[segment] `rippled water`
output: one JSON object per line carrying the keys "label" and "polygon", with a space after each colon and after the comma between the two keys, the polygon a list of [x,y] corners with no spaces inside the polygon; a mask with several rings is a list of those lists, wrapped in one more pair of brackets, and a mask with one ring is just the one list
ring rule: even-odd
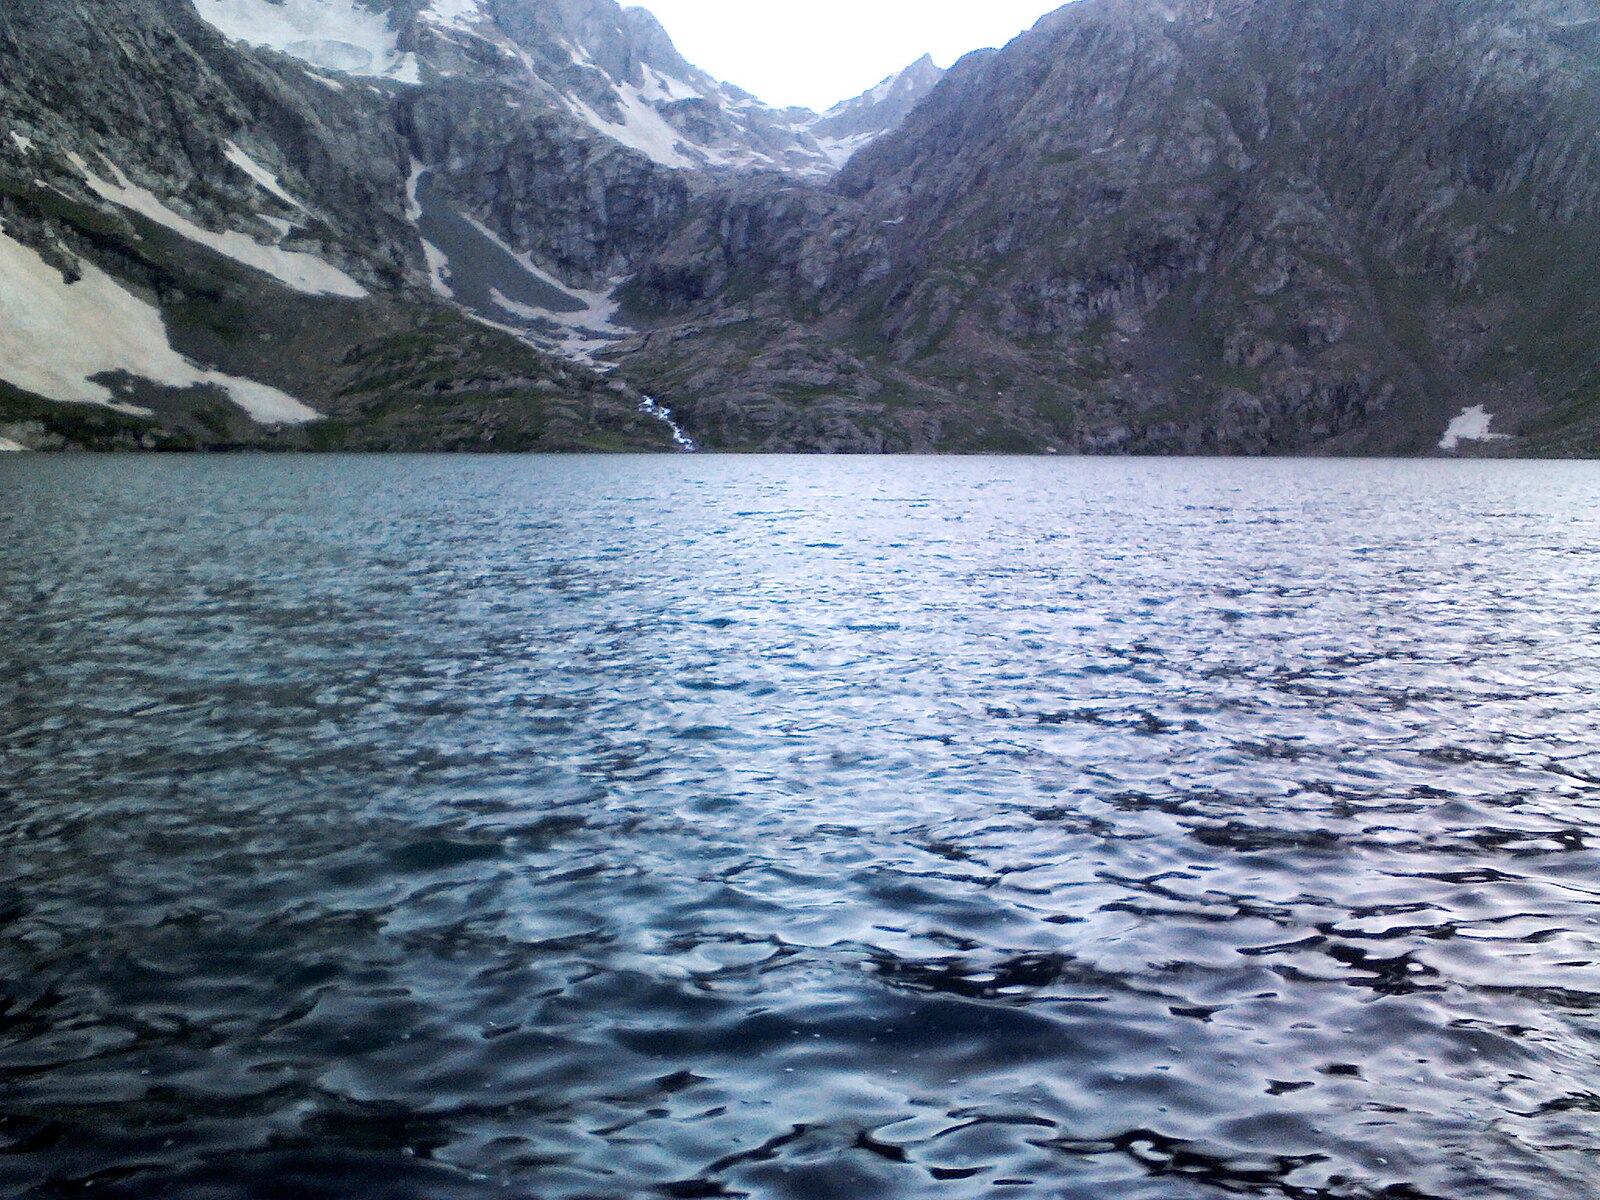
{"label": "rippled water", "polygon": [[1022,1196],[1092,1200],[1588,1198],[1600,1184],[1600,467],[1508,464],[661,459],[76,459],[9,456],[0,465],[0,1195],[29,1197],[588,1198],[747,1196],[762,1200]]}

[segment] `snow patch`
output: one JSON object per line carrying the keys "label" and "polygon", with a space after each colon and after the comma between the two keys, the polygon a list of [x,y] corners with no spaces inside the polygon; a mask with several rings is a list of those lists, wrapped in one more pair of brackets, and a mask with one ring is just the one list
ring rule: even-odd
{"label": "snow patch", "polygon": [[485,325],[511,334],[530,346],[605,370],[595,356],[630,332],[614,323],[621,302],[614,298],[618,282],[605,292],[570,287],[535,263],[531,253],[516,251],[484,223],[456,211],[424,189],[428,169],[413,161],[407,183],[407,218],[417,227],[435,293],[454,301],[460,310]]}
{"label": "snow patch", "polygon": [[296,424],[318,419],[320,414],[281,391],[256,382],[201,368],[172,350],[159,312],[90,262],[79,263],[80,279],[72,285],[37,252],[0,231],[0,377],[16,387],[59,402],[96,404],[132,415],[149,416],[148,410],[116,401],[112,391],[93,377],[120,371],[178,389],[212,384],[221,388],[254,419],[264,424]]}
{"label": "snow patch", "polygon": [[432,242],[422,237],[421,245],[429,272],[432,290],[439,296],[452,300],[456,298],[456,294],[450,282],[450,264],[447,256]]}
{"label": "snow patch", "polygon": [[681,152],[682,137],[644,97],[641,88],[624,82],[616,91],[622,107],[623,119],[619,124],[609,121],[580,99],[571,96],[563,97],[571,111],[599,132],[623,145],[644,154],[661,165],[675,169],[691,168],[698,165]]}
{"label": "snow patch", "polygon": [[366,289],[344,272],[312,254],[263,245],[242,232],[210,232],[167,207],[150,191],[131,183],[116,166],[111,166],[117,182],[112,184],[96,176],[81,157],[71,153],[70,160],[84,176],[89,187],[101,197],[141,215],[159,225],[249,267],[264,272],[292,289],[308,294],[359,298],[368,295]]}
{"label": "snow patch", "polygon": [[584,307],[574,311],[559,311],[515,301],[496,288],[489,292],[491,302],[508,315],[522,321],[553,328],[553,348],[567,357],[593,367],[599,367],[593,356],[630,333],[613,322],[622,304],[614,298],[615,286],[610,293],[571,287],[536,265],[531,254],[516,251],[481,222],[463,214],[463,219],[485,238],[515,260],[532,278]]}
{"label": "snow patch", "polygon": [[20,151],[25,154],[32,153],[35,143],[29,138],[14,130],[9,132],[10,138]]}
{"label": "snow patch", "polygon": [[533,278],[584,306],[581,310],[559,313],[506,300],[499,292],[494,293],[495,303],[514,314],[618,337],[625,336],[628,331],[614,326],[613,321],[621,302],[613,299],[611,294],[571,287],[536,265],[531,254],[515,250],[481,222],[467,216],[462,217],[485,238],[514,260]]}
{"label": "snow patch", "polygon": [[19,452],[25,452],[28,448],[21,444],[8,438],[0,436],[0,453]]}
{"label": "snow patch", "polygon": [[1449,452],[1456,451],[1463,441],[1489,442],[1515,440],[1509,435],[1490,432],[1494,416],[1487,412],[1485,406],[1481,405],[1465,409],[1452,421],[1439,444],[1439,449]]}
{"label": "snow patch", "polygon": [[421,15],[424,19],[442,26],[472,33],[474,25],[485,19],[481,0],[432,0],[431,4]]}
{"label": "snow patch", "polygon": [[419,62],[414,53],[406,53],[393,68],[386,73],[387,77],[397,82],[415,87],[423,82]]}
{"label": "snow patch", "polygon": [[641,97],[648,102],[674,102],[688,100],[705,99],[704,95],[691,85],[664,73],[649,65],[644,65],[642,69],[646,84],[640,91]]}
{"label": "snow patch", "polygon": [[[419,239],[430,276],[431,287],[435,294],[450,300],[456,299],[456,293],[450,282],[450,266],[448,257],[437,245],[419,234]],[[413,160],[406,188],[407,205],[406,216],[413,225],[417,225],[423,217],[423,209],[418,192],[422,177],[427,168]]]}
{"label": "snow patch", "polygon": [[422,177],[428,169],[412,158],[406,186],[406,219],[414,224],[421,219],[423,212],[418,192]]}
{"label": "snow patch", "polygon": [[842,168],[858,150],[878,139],[882,134],[870,132],[853,135],[845,138],[817,137],[816,140],[831,164],[836,168]]}
{"label": "snow patch", "polygon": [[305,206],[282,188],[277,176],[268,171],[252,159],[232,141],[226,141],[225,156],[229,162],[240,170],[261,188],[291,206],[304,210]]}
{"label": "snow patch", "polygon": [[390,26],[387,16],[346,0],[192,0],[200,16],[230,39],[279,51],[326,70],[358,75],[384,76],[402,65],[395,32]]}

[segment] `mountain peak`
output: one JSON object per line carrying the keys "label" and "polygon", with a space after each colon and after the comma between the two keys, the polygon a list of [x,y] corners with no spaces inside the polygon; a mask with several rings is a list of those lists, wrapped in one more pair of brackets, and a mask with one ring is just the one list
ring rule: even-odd
{"label": "mountain peak", "polygon": [[837,165],[842,165],[858,150],[899,127],[916,107],[937,85],[945,72],[933,62],[931,54],[926,54],[913,63],[887,77],[860,95],[833,106],[810,129]]}

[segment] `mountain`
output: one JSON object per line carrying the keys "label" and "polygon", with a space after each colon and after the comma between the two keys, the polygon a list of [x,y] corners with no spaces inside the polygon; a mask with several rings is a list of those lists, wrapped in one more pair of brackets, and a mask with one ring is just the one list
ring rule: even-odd
{"label": "mountain", "polygon": [[713,445],[776,450],[1054,449],[1091,452],[1592,453],[1600,448],[1600,281],[1600,2],[1574,0],[1086,0],[1059,10],[1003,50],[962,60],[896,131],[859,152],[826,189],[744,185],[706,201],[627,289],[634,317],[649,326],[628,365],[634,376],[675,401],[691,426]]}
{"label": "mountain", "polygon": [[836,105],[806,127],[835,165],[842,167],[856,151],[900,127],[919,103],[929,94],[945,73],[928,54],[916,62],[888,77],[861,95]]}
{"label": "mountain", "polygon": [[[755,173],[824,182],[847,156],[810,110],[776,110],[687,63],[649,12],[604,0],[21,0],[0,10],[0,445],[189,447],[219,445],[492,448],[669,447],[684,440],[666,415],[596,357],[626,335],[613,293],[686,219],[701,196]],[[908,83],[860,113],[851,136],[861,145],[903,117]]]}
{"label": "mountain", "polygon": [[528,449],[670,449],[684,441],[667,408],[706,446],[741,450],[1592,454],[1600,449],[1600,290],[1600,0],[1079,0],[1000,50],[973,53],[944,75],[926,58],[827,114],[771,108],[687,64],[651,15],[607,0],[14,0],[0,8],[0,446]]}
{"label": "mountain", "polygon": [[[250,445],[484,449],[670,448],[673,433],[626,384],[532,347],[514,331],[491,328],[435,295],[409,192],[420,117],[448,91],[452,30],[431,31],[442,6],[397,5],[391,15],[340,0],[49,0],[23,0],[0,11],[0,438],[29,446],[188,447]],[[619,148],[618,176],[648,175],[656,164]],[[268,47],[248,50],[229,35]],[[604,147],[572,150],[604,158]]]}

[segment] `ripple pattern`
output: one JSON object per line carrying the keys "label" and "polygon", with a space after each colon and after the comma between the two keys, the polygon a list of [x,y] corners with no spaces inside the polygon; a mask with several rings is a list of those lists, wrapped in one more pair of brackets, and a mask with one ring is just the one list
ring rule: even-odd
{"label": "ripple pattern", "polygon": [[1553,464],[694,459],[8,459],[0,464],[0,1194],[16,1197],[621,1200],[734,1196],[765,1200],[960,1200],[1011,1195],[1089,1200],[1549,1200],[1600,1194],[1600,468]]}

